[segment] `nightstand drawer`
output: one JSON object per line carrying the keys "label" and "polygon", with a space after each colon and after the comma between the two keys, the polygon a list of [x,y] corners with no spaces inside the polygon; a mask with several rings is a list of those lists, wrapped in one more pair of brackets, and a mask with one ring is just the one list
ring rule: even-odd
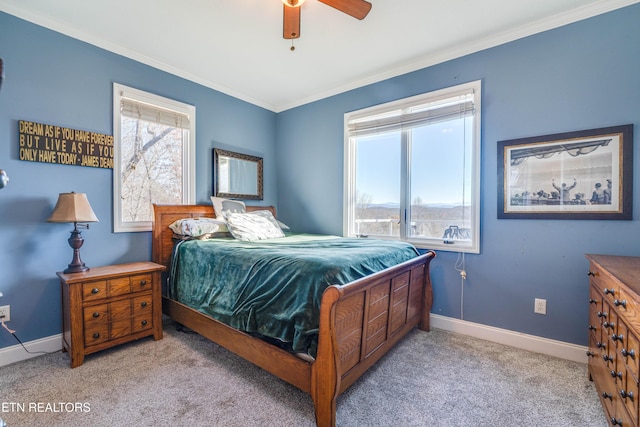
{"label": "nightstand drawer", "polygon": [[96,327],[98,325],[102,323],[108,323],[109,319],[108,312],[108,304],[103,304],[94,306],[88,307],[83,310],[84,314],[83,317],[84,323],[86,328]]}
{"label": "nightstand drawer", "polygon": [[146,314],[134,317],[133,322],[133,332],[137,332],[149,329],[152,327],[152,316],[150,311],[148,314]]}
{"label": "nightstand drawer", "polygon": [[109,323],[99,323],[85,329],[84,338],[85,343],[84,343],[86,347],[98,344],[105,342],[109,339]]}
{"label": "nightstand drawer", "polygon": [[135,316],[147,313],[152,313],[152,297],[151,293],[146,295],[140,296],[133,299],[133,315]]}
{"label": "nightstand drawer", "polygon": [[107,297],[107,289],[108,285],[106,280],[102,280],[100,281],[96,281],[84,283],[82,286],[83,301],[87,302],[88,301],[98,300]]}
{"label": "nightstand drawer", "polygon": [[144,275],[137,275],[131,277],[131,286],[132,292],[146,291],[151,289],[152,285],[152,277],[149,273]]}

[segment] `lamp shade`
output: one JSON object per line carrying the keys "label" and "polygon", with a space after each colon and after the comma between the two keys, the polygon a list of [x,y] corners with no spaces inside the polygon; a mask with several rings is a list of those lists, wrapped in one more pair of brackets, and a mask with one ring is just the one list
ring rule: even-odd
{"label": "lamp shade", "polygon": [[99,221],[92,209],[85,193],[78,193],[73,192],[69,193],[60,193],[55,207],[47,222],[76,223],[97,222]]}

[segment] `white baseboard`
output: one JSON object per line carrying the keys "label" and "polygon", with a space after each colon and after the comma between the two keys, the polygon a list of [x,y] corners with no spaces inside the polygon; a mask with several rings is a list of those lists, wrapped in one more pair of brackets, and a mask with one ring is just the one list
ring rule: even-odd
{"label": "white baseboard", "polygon": [[581,363],[587,363],[587,347],[541,337],[489,326],[439,315],[435,314],[431,314],[430,321],[431,327],[471,336],[477,338],[510,346],[534,352],[548,355]]}
{"label": "white baseboard", "polygon": [[[481,339],[535,352],[587,364],[586,347],[559,341],[521,333],[439,315],[431,313],[431,327],[471,336]],[[0,367],[41,355],[40,353],[27,353],[20,344],[0,349]],[[25,343],[25,347],[32,352],[54,352],[62,349],[62,335],[59,334]]]}
{"label": "white baseboard", "polygon": [[35,353],[38,352],[44,352],[48,353],[58,351],[62,349],[62,334],[55,335],[39,339],[24,343],[24,345],[31,353],[29,353],[19,344],[13,346],[0,349],[0,367],[42,355],[42,353]]}

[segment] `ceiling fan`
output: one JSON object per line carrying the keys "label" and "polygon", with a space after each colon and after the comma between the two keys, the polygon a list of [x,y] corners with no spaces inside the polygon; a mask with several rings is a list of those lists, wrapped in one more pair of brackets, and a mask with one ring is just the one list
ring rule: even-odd
{"label": "ceiling fan", "polygon": [[[300,37],[300,26],[301,6],[307,0],[281,0],[284,4],[283,27],[283,39],[295,39]],[[361,20],[365,18],[373,5],[369,2],[364,0],[319,0],[319,1],[332,7],[357,19]]]}

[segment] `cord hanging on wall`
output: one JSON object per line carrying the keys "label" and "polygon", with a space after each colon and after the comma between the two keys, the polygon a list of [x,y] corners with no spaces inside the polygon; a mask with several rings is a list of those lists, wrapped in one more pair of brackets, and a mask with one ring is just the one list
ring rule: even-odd
{"label": "cord hanging on wall", "polygon": [[[0,169],[0,189],[4,188],[8,183],[9,182],[9,178],[7,174],[4,170]],[[3,61],[1,57],[0,59],[0,88],[1,90],[3,79],[4,81],[4,70]]]}
{"label": "cord hanging on wall", "polygon": [[464,283],[467,278],[466,266],[465,259],[465,252],[459,252],[458,255],[455,266],[456,271],[460,273],[461,279],[461,285],[460,308],[460,319],[464,321]]}

